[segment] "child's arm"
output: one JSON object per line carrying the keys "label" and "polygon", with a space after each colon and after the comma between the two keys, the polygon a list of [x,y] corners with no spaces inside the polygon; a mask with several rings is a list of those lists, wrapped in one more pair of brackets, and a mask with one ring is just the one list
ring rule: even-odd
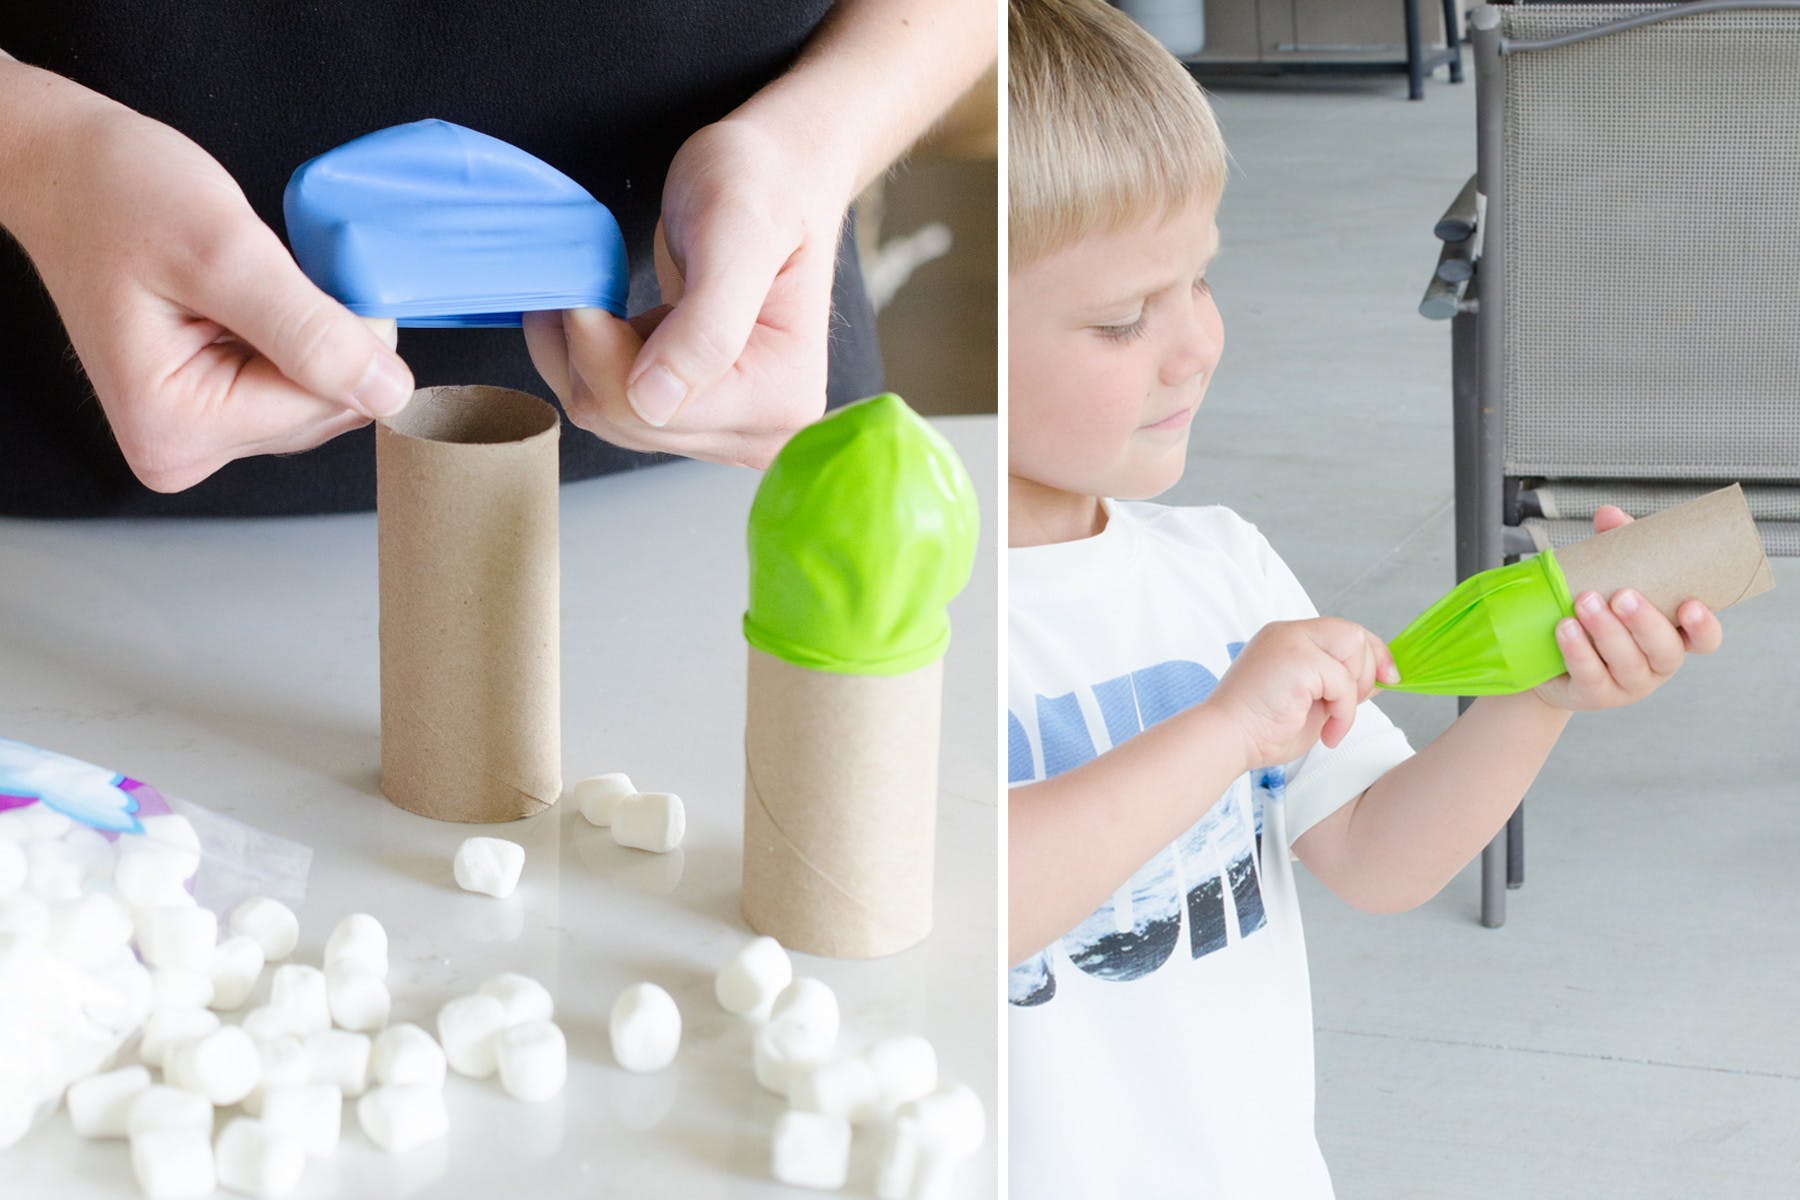
{"label": "child's arm", "polygon": [[1334,619],[1273,623],[1255,635],[1206,701],[1182,712],[1079,767],[1042,782],[1013,789],[1008,796],[1009,897],[1008,964],[1024,960],[1082,921],[1150,858],[1198,820],[1246,770],[1299,758],[1316,740],[1335,747],[1349,729],[1358,703],[1370,694],[1376,677],[1394,681],[1392,660],[1379,640],[1353,623]]}
{"label": "child's arm", "polygon": [[[1644,698],[1674,674],[1689,653],[1711,653],[1723,636],[1717,618],[1697,600],[1681,605],[1679,628],[1627,589],[1614,594],[1610,608],[1589,593],[1578,599],[1578,620],[1565,620],[1557,632],[1569,673],[1530,692],[1478,700],[1446,732],[1294,841],[1295,852],[1315,875],[1349,904],[1371,911],[1402,911],[1427,901],[1494,836],[1529,788],[1573,711],[1618,707]],[[1616,527],[1630,518],[1610,507],[1596,517],[1596,530]]]}

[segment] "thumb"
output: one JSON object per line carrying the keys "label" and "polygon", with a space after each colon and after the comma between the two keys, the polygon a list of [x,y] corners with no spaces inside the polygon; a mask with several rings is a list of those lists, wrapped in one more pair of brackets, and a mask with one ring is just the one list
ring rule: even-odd
{"label": "thumb", "polygon": [[413,391],[413,375],[382,335],[312,283],[301,271],[271,232],[265,231],[210,278],[201,315],[219,323],[267,358],[284,376],[307,391],[377,420],[404,409]]}
{"label": "thumb", "polygon": [[689,248],[683,268],[683,289],[678,301],[646,342],[635,363],[627,384],[627,399],[638,416],[651,426],[664,427],[692,396],[707,391],[732,369],[747,345],[785,256],[772,248],[768,238],[748,239],[720,236],[727,231],[721,228]]}

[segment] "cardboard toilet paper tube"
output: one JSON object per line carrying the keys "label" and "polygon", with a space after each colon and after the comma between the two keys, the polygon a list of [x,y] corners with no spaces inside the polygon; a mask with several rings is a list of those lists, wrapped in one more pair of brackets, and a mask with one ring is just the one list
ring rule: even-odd
{"label": "cardboard toilet paper tube", "polygon": [[554,802],[560,793],[558,494],[558,412],[542,400],[507,388],[470,386],[422,388],[405,411],[376,428],[380,590],[381,781],[385,796],[402,808],[435,818],[466,822],[499,822],[532,815]]}
{"label": "cardboard toilet paper tube", "polygon": [[809,670],[750,648],[748,666],[743,914],[752,928],[797,951],[830,957],[871,958],[898,952],[922,941],[931,930],[942,679],[942,659],[901,675],[851,675]]}
{"label": "cardboard toilet paper tube", "polygon": [[1716,613],[1775,586],[1758,531],[1739,485],[1735,484],[1555,551],[1572,598],[1592,589],[1607,598],[1620,588],[1632,587],[1673,622],[1679,605],[1690,598],[1700,600]]}

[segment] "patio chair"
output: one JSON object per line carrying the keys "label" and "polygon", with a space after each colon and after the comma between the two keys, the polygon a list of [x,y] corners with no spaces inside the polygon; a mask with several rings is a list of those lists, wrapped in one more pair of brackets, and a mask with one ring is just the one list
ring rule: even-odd
{"label": "patio chair", "polygon": [[[1419,308],[1425,316],[1452,322],[1456,556],[1458,578],[1588,535],[1595,509],[1610,502],[1639,517],[1728,482],[1741,481],[1769,554],[1800,555],[1800,0],[1704,1],[1673,5],[1534,4],[1476,9],[1469,19],[1477,82],[1477,173],[1437,224],[1441,258]],[[1482,855],[1482,924],[1504,923],[1505,889],[1523,881],[1523,807]]]}

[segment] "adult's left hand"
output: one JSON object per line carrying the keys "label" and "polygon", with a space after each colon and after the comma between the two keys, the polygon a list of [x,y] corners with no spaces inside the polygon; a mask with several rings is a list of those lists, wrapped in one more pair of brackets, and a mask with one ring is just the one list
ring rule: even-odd
{"label": "adult's left hand", "polygon": [[784,136],[749,118],[733,116],[698,130],[670,163],[655,240],[655,268],[665,304],[627,321],[598,308],[526,314],[523,328],[534,363],[574,423],[617,445],[734,464],[764,467],[793,432],[822,414],[826,402],[827,342],[837,241],[855,182],[850,166],[794,136]]}

